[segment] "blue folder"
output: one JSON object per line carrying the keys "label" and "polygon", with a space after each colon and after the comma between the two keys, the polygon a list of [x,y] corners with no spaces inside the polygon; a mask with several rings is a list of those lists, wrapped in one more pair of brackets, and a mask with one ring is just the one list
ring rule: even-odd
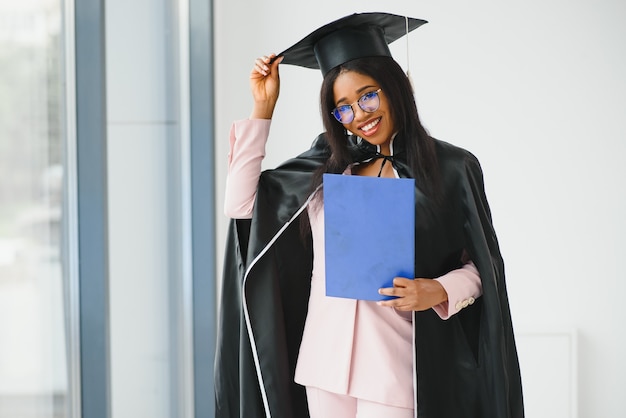
{"label": "blue folder", "polygon": [[413,179],[383,178],[351,175],[323,174],[326,282],[326,296],[367,300],[384,300],[391,298],[377,294],[380,287],[392,287],[394,277],[414,278],[415,212],[415,185]]}

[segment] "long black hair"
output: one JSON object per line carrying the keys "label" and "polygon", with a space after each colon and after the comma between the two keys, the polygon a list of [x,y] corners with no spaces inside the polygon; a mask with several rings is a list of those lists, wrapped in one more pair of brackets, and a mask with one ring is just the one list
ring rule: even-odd
{"label": "long black hair", "polygon": [[[378,82],[384,93],[385,99],[389,101],[389,106],[398,135],[394,140],[394,150],[404,148],[405,159],[418,188],[436,204],[441,198],[440,176],[434,140],[422,125],[418,113],[411,82],[398,63],[392,57],[367,57],[349,61],[329,71],[324,78],[320,93],[320,108],[326,137],[331,153],[327,161],[313,175],[311,185],[311,193],[321,184],[324,173],[342,173],[353,161],[348,134],[344,126],[335,119],[330,112],[336,107],[334,95],[334,84],[339,75],[349,70],[372,78]],[[300,230],[303,237],[310,233],[310,223],[305,210],[300,222]]]}
{"label": "long black hair", "polygon": [[420,121],[410,81],[398,63],[392,57],[368,57],[349,61],[329,71],[324,78],[320,93],[320,107],[326,138],[330,147],[331,155],[327,162],[314,174],[311,186],[313,190],[321,183],[323,172],[342,173],[349,164],[353,163],[346,130],[330,113],[336,107],[333,88],[338,75],[348,71],[353,71],[372,78],[378,82],[384,93],[385,99],[389,101],[389,105],[398,135],[396,141],[401,141],[397,146],[404,148],[405,158],[417,185],[423,193],[437,201],[439,196],[439,173],[434,140],[430,136]]}

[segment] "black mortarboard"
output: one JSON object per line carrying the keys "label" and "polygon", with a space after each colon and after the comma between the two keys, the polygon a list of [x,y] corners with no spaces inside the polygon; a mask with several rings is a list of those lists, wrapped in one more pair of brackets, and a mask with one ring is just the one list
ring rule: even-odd
{"label": "black mortarboard", "polygon": [[399,38],[427,22],[423,20],[386,13],[355,13],[325,25],[312,32],[296,44],[279,54],[279,56],[284,56],[282,63],[295,65],[315,69],[321,69],[323,76],[334,67],[354,59],[375,56],[392,56],[388,45]]}

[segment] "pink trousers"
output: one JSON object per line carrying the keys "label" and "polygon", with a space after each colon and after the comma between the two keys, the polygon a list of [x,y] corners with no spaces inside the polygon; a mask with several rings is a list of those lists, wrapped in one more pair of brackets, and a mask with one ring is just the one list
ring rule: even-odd
{"label": "pink trousers", "polygon": [[380,418],[413,418],[414,410],[412,409],[401,408],[355,398],[349,396],[336,394],[312,387],[306,387],[310,417],[313,418]]}

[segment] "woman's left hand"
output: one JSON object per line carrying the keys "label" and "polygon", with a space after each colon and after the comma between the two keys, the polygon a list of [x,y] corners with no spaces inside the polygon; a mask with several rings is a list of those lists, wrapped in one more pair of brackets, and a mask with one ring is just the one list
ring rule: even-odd
{"label": "woman's left hand", "polygon": [[383,295],[396,297],[397,298],[378,302],[378,305],[392,307],[401,311],[424,311],[448,300],[448,296],[443,286],[437,280],[419,278],[413,279],[397,277],[393,279],[393,287],[379,289],[379,294]]}

